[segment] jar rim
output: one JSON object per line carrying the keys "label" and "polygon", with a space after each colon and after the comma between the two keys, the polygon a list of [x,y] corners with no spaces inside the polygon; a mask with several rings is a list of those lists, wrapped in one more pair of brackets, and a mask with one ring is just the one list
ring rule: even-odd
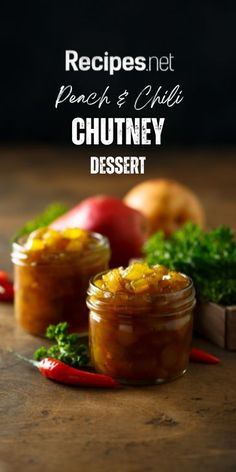
{"label": "jar rim", "polygon": [[87,305],[91,312],[104,317],[109,317],[114,315],[117,319],[129,321],[134,315],[142,319],[147,320],[147,312],[148,314],[148,319],[162,317],[177,316],[181,316],[188,311],[192,311],[196,302],[195,294],[196,294],[192,279],[185,274],[181,274],[190,280],[188,285],[182,289],[167,293],[154,293],[138,294],[132,293],[128,294],[127,298],[122,299],[119,295],[125,292],[119,292],[113,293],[98,287],[94,284],[95,280],[108,271],[104,271],[91,278],[90,281],[87,293]]}
{"label": "jar rim", "polygon": [[[41,260],[37,261],[37,266],[38,264],[42,265],[45,264],[49,261],[54,262],[66,263],[66,262],[79,256],[81,260],[85,259],[91,254],[90,251],[85,255],[82,251],[65,252],[67,251],[50,250],[47,255],[48,256],[47,260]],[[27,260],[28,255],[30,254],[30,250],[28,250],[24,247],[24,243],[26,239],[29,235],[24,235],[13,241],[12,246],[11,259],[13,263],[20,264],[18,263],[24,264]],[[101,250],[107,249],[110,250],[110,244],[108,238],[100,233],[91,231],[89,233],[96,243],[90,247],[96,254]]]}
{"label": "jar rim", "polygon": [[[190,281],[187,286],[178,290],[172,292],[162,293],[152,293],[151,295],[152,299],[160,300],[164,300],[174,298],[178,295],[182,295],[186,293],[190,290],[194,290],[194,285],[191,277],[183,273],[179,272],[179,274]],[[89,284],[88,293],[90,296],[90,286],[98,294],[109,294],[109,298],[115,298],[117,294],[122,294],[126,293],[121,291],[113,292],[106,289],[103,289],[95,285],[95,281],[110,271],[110,268],[97,274],[90,279]],[[128,296],[129,301],[140,299],[141,300],[149,294],[135,293],[129,293]]]}

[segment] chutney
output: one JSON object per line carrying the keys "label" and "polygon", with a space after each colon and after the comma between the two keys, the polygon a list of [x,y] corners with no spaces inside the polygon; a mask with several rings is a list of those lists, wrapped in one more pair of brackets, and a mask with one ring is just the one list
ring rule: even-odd
{"label": "chutney", "polygon": [[99,274],[92,279],[89,286],[87,304],[90,310],[89,325],[90,352],[93,365],[98,372],[110,375],[124,383],[137,384],[159,383],[173,379],[185,373],[188,367],[192,336],[193,310],[195,303],[195,292],[192,282],[189,277],[161,266],[149,267],[146,263],[138,262],[126,268],[118,268]]}
{"label": "chutney", "polygon": [[68,321],[71,330],[83,333],[88,332],[88,310],[86,306],[86,293],[90,277],[103,270],[107,269],[110,256],[110,250],[108,240],[102,235],[75,228],[58,231],[47,228],[42,228],[13,243],[12,260],[14,264],[15,294],[15,316],[19,325],[32,334],[43,336],[49,324],[56,324],[62,321]]}

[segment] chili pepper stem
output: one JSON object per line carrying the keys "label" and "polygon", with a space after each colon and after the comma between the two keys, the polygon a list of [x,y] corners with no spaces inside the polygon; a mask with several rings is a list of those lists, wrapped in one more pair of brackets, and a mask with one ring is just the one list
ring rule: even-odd
{"label": "chili pepper stem", "polygon": [[28,358],[16,352],[13,353],[17,356],[15,357],[17,357],[22,360],[23,360],[28,363],[29,363],[34,366],[37,367],[39,367],[39,362],[35,360],[31,359]]}

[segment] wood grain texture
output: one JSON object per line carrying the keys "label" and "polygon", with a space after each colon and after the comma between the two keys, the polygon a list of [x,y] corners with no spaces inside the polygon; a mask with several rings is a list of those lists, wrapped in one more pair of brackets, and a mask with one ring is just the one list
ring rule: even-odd
{"label": "wood grain texture", "polygon": [[195,328],[198,333],[202,334],[204,333],[205,337],[218,346],[222,348],[227,348],[226,341],[226,308],[217,304],[213,303],[208,303],[202,304],[198,303],[195,312],[194,322],[195,320]]}
{"label": "wood grain texture", "polygon": [[[184,377],[172,383],[156,387],[130,388],[112,392],[67,387],[47,381],[32,367],[16,358],[10,348],[30,357],[42,341],[23,332],[14,322],[12,305],[0,304],[1,355],[0,360],[0,409],[0,472],[57,471],[108,472],[196,471],[233,472],[236,468],[236,353],[226,352],[200,339],[195,340],[195,344],[220,357],[223,363],[216,366],[206,366],[191,364],[189,371]],[[88,176],[88,155],[72,150],[50,148],[1,149],[0,198],[0,267],[10,269],[8,240],[19,226],[53,200],[60,200],[72,204],[93,193],[110,193],[121,196],[134,184],[140,181],[142,177],[128,177]],[[159,152],[147,165],[145,177],[164,176],[176,178],[189,185],[198,193],[206,208],[209,226],[225,223],[235,227],[235,153],[185,152],[181,154],[173,152],[168,154]]]}
{"label": "wood grain texture", "polygon": [[236,306],[229,306],[225,307],[214,303],[198,303],[195,310],[194,322],[196,331],[218,346],[222,348],[227,349],[232,351],[236,351]]}
{"label": "wood grain texture", "polygon": [[232,306],[234,307],[227,307],[226,314],[227,312],[226,323],[226,332],[227,348],[230,350],[236,350],[236,306]]}

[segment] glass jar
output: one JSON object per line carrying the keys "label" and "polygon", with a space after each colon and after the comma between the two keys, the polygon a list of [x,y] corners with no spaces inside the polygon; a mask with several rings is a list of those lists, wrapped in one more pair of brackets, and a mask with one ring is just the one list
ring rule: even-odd
{"label": "glass jar", "polygon": [[48,253],[33,254],[23,246],[26,239],[22,238],[13,243],[12,260],[14,267],[15,299],[15,317],[20,326],[31,334],[43,336],[49,324],[56,324],[62,321],[67,321],[70,326],[70,330],[84,333],[88,332],[88,310],[86,306],[86,293],[90,278],[102,270],[107,269],[110,257],[110,246],[107,238],[97,233],[90,233],[93,243],[84,251],[75,251],[71,252],[61,251],[55,251]]}
{"label": "glass jar", "polygon": [[184,374],[188,367],[192,336],[193,314],[193,309],[195,305],[195,292],[192,281],[186,276],[189,282],[187,287],[175,292],[160,294],[126,294],[126,297],[121,304],[121,298],[118,293],[105,292],[94,283],[104,274],[98,274],[90,283],[88,291],[87,305],[90,311],[89,318],[89,337],[91,358],[93,365],[98,372],[110,375],[121,382],[131,384],[145,384],[160,383],[174,379]]}

